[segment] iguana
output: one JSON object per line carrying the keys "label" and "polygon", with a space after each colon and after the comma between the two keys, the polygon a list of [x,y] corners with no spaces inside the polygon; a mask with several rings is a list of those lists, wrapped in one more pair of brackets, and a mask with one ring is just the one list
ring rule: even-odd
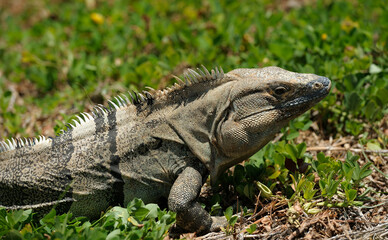
{"label": "iguana", "polygon": [[299,74],[276,67],[235,69],[225,74],[221,68],[216,68],[210,71],[204,69],[188,70],[171,88],[121,95],[109,102],[109,108],[98,104],[91,113],[81,113],[73,124],[69,124],[67,130],[53,138],[11,139],[0,143],[0,206],[9,209],[35,209],[39,212],[46,212],[56,205],[56,211],[63,212],[71,211],[74,215],[96,218],[111,205],[125,205],[135,197],[140,198],[145,202],[157,202],[167,199],[169,209],[177,213],[177,225],[187,230],[202,233],[214,230],[224,223],[222,219],[210,216],[196,201],[202,185],[210,174],[211,182],[215,182],[222,172],[248,158],[273,139],[274,135],[292,119],[303,113],[327,95],[332,84],[328,78],[310,74]]}

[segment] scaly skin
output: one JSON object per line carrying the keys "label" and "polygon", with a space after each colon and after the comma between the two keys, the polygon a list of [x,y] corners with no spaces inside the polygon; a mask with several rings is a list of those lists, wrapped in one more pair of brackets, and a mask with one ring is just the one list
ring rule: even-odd
{"label": "scaly skin", "polygon": [[110,206],[119,205],[125,206],[136,196],[146,202],[158,202],[167,198],[169,208],[177,213],[177,224],[181,227],[201,234],[217,229],[225,223],[224,219],[211,217],[196,201],[202,185],[209,174],[213,182],[228,168],[250,157],[272,139],[276,133],[292,119],[306,111],[328,94],[331,82],[326,78],[311,74],[298,74],[274,67],[260,69],[237,69],[225,74],[216,68],[209,73],[206,69],[197,71],[189,70],[185,77],[186,83],[182,82],[162,91],[153,91],[144,95],[135,94],[130,102],[126,96],[116,98],[115,102],[110,102],[111,108],[96,107],[93,116],[83,112],[69,129],[55,138],[24,140],[18,139],[0,143],[0,206],[10,209],[23,209],[32,208],[42,214],[55,206],[59,212],[71,211],[77,216],[87,216],[95,219]]}

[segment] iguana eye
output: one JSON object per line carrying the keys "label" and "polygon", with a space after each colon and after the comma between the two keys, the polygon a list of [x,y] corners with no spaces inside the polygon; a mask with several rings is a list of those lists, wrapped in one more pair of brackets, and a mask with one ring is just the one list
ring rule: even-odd
{"label": "iguana eye", "polygon": [[275,88],[274,92],[276,93],[274,94],[281,95],[287,92],[287,89],[285,87],[281,86],[278,86],[280,87]]}

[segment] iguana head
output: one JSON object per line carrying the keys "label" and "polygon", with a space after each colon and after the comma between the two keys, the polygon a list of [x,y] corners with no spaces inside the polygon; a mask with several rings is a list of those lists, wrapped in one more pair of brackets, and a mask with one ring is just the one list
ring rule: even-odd
{"label": "iguana head", "polygon": [[[202,86],[199,81],[194,89],[198,93],[186,95],[186,101],[172,115],[170,119],[171,125],[192,151],[209,169],[212,181],[216,180],[220,174],[228,168],[248,158],[268,143],[281,128],[287,125],[290,120],[302,114],[326,96],[330,92],[331,83],[328,78],[310,74],[303,74],[291,72],[277,67],[268,67],[260,69],[236,69],[223,75],[214,83],[204,82]],[[204,87],[211,84],[211,87]]]}
{"label": "iguana head", "polygon": [[225,113],[224,118],[219,122],[215,135],[215,142],[218,150],[223,156],[221,161],[216,159],[215,168],[217,169],[214,173],[216,178],[219,173],[252,155],[264,146],[283,127],[287,125],[290,120],[300,115],[309,109],[326,96],[329,92],[331,85],[329,78],[319,76],[312,74],[301,74],[292,72],[276,67],[268,67],[261,69],[236,69],[226,74],[227,78],[235,79],[232,84],[228,100],[229,107]]}

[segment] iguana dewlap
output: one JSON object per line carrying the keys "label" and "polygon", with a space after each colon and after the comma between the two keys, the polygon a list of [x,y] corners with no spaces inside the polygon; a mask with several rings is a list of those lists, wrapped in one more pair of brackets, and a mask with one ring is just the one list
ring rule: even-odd
{"label": "iguana dewlap", "polygon": [[134,94],[131,101],[124,95],[116,97],[110,104],[109,108],[96,106],[92,114],[81,113],[78,118],[68,129],[55,138],[13,139],[0,143],[0,206],[9,209],[23,209],[32,208],[43,213],[56,206],[57,211],[63,212],[72,211],[75,215],[96,218],[110,206],[119,205],[124,206],[136,196],[146,202],[157,202],[162,199],[168,199],[169,209],[177,212],[177,224],[188,230],[203,233],[216,229],[220,222],[208,214],[196,200],[201,188],[209,173],[213,182],[228,168],[248,158],[260,149],[273,138],[275,134],[291,120],[306,111],[328,94],[331,84],[330,79],[312,74],[301,74],[287,71],[277,67],[267,67],[260,69],[236,69],[225,74],[217,68],[209,72],[205,69],[189,70],[182,81],[168,89]]}

